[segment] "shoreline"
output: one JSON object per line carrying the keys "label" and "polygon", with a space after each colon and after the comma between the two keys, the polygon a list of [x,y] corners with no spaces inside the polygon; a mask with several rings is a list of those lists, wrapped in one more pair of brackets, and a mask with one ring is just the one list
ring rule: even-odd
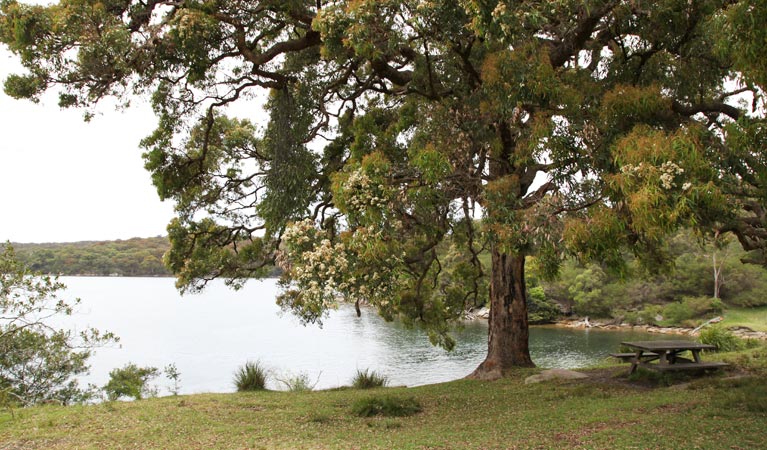
{"label": "shoreline", "polygon": [[[626,323],[614,324],[616,323],[605,323],[598,321],[591,321],[587,318],[585,319],[566,319],[555,322],[551,325],[556,327],[582,329],[589,329],[594,328],[598,330],[629,331],[639,331],[654,334],[666,334],[690,336],[698,336],[700,332],[698,328],[678,327],[664,327],[653,325],[633,325]],[[763,331],[755,331],[747,327],[729,327],[728,330],[740,338],[745,339],[754,339],[767,340],[767,334]]]}
{"label": "shoreline", "polygon": [[[551,323],[537,324],[531,324],[531,326],[542,326],[577,329],[594,329],[608,331],[633,331],[644,332],[652,334],[673,335],[681,335],[694,337],[699,335],[698,329],[686,327],[667,327],[651,325],[633,325],[626,323],[615,323],[615,321],[602,321],[598,320],[592,321],[587,318],[564,318]],[[755,331],[747,327],[739,326],[726,328],[736,336],[743,339],[750,339],[767,340],[767,332]],[[479,310],[470,312],[466,314],[466,320],[487,320],[489,316],[489,310],[486,308],[480,308]]]}
{"label": "shoreline", "polygon": [[[616,323],[606,323],[599,321],[591,321],[588,318],[584,319],[565,319],[549,324],[550,326],[566,328],[581,329],[594,329],[610,331],[636,331],[654,334],[695,336],[699,336],[699,330],[694,328],[682,327],[667,327],[651,325],[633,325],[626,323],[614,324]],[[727,329],[738,337],[744,339],[752,339],[767,340],[767,332],[755,331],[746,327],[731,327]]]}

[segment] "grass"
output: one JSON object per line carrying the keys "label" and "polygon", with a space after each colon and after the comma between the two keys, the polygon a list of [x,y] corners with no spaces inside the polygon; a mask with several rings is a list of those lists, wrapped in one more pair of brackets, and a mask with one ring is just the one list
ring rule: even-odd
{"label": "grass", "polygon": [[726,327],[739,326],[744,326],[752,329],[756,331],[760,331],[767,332],[767,307],[758,307],[756,308],[727,308],[724,315],[724,320],[721,324]]}
{"label": "grass", "polygon": [[729,381],[722,375],[699,378],[669,387],[661,386],[633,385],[625,382],[625,364],[620,368],[621,378],[606,377],[575,382],[561,382],[524,385],[524,379],[537,371],[533,369],[518,370],[508,378],[493,382],[465,380],[413,388],[381,388],[372,396],[411,400],[421,411],[408,417],[357,417],[351,407],[371,399],[371,391],[352,389],[299,392],[266,391],[167,397],[137,401],[73,407],[45,406],[15,410],[15,419],[6,411],[0,411],[0,440],[5,448],[46,449],[77,448],[253,448],[257,449],[327,448],[469,449],[480,448],[758,448],[764,445],[767,416],[763,401],[744,402],[754,392],[767,393],[767,378],[762,370],[767,351],[765,347],[745,353],[725,354],[734,361],[744,357],[757,369],[756,376]]}

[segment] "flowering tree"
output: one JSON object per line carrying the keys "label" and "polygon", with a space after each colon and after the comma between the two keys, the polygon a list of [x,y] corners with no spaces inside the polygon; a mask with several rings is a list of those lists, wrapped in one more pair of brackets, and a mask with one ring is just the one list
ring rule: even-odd
{"label": "flowering tree", "polygon": [[[372,304],[387,318],[400,317],[426,326],[434,341],[449,347],[448,323],[461,316],[466,306],[488,300],[490,307],[488,354],[473,376],[493,379],[515,366],[529,366],[525,263],[531,255],[552,276],[565,255],[603,261],[620,271],[623,251],[631,251],[653,268],[664,261],[663,237],[671,230],[688,225],[734,233],[747,249],[764,251],[765,197],[764,121],[757,113],[763,102],[765,44],[759,31],[744,31],[741,24],[766,13],[762,3],[746,1],[626,0],[555,1],[463,0],[248,1],[68,0],[49,7],[28,6],[9,0],[1,4],[0,37],[30,71],[6,80],[7,93],[33,99],[47,89],[59,88],[61,106],[91,107],[104,97],[149,96],[160,121],[157,130],[144,141],[146,163],[161,197],[176,201],[177,218],[168,227],[172,248],[166,258],[182,289],[201,289],[208,280],[222,276],[235,284],[277,262],[285,268],[285,290],[279,301],[308,321],[317,321],[339,299]],[[263,89],[271,93],[263,108],[252,102],[254,112],[267,111],[270,121],[262,131],[247,118],[227,117],[227,108]],[[489,252],[492,266],[483,268],[479,255]]]}

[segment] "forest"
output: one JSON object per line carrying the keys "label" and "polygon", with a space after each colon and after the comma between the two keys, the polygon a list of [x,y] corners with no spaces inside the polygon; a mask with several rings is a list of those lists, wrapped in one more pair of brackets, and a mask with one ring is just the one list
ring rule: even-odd
{"label": "forest", "polygon": [[105,276],[171,276],[162,261],[163,255],[169,248],[167,237],[153,237],[111,241],[88,241],[68,243],[13,244],[19,259],[25,263],[33,270],[38,272],[68,276],[76,275]]}

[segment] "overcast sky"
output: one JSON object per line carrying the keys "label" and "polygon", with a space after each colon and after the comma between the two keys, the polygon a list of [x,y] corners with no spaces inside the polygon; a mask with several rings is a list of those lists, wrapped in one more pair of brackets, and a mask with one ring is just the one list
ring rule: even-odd
{"label": "overcast sky", "polygon": [[[49,97],[39,104],[13,99],[0,92],[0,237],[0,242],[68,242],[84,240],[107,240],[164,235],[166,226],[173,214],[173,204],[160,201],[145,169],[138,142],[154,128],[155,120],[148,104],[137,105],[124,113],[105,108],[88,123],[83,122],[82,110],[60,110],[54,97]],[[7,51],[0,47],[0,79],[4,80],[9,73],[19,72],[19,66]]]}

